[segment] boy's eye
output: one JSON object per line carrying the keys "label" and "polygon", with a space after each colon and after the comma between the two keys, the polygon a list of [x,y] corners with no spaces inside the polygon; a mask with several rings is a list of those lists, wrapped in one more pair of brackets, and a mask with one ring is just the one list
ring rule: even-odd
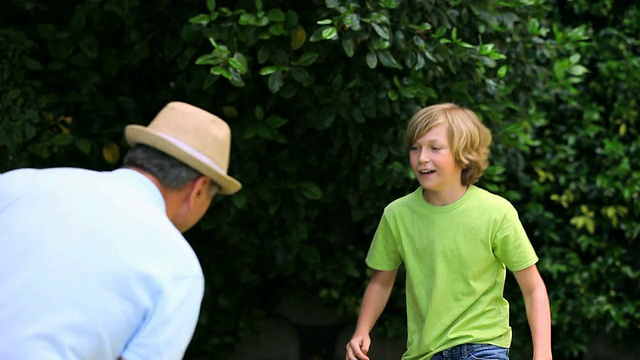
{"label": "boy's eye", "polygon": [[416,146],[412,146],[410,149],[410,151],[415,151],[419,148]]}

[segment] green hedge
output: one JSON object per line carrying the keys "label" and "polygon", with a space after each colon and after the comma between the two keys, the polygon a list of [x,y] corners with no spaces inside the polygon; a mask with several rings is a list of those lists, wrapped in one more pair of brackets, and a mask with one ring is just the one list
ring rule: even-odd
{"label": "green hedge", "polygon": [[[476,110],[495,133],[490,167],[479,184],[513,201],[541,257],[540,268],[549,289],[554,316],[554,347],[557,358],[579,358],[593,336],[603,329],[616,339],[630,341],[638,336],[638,214],[638,142],[637,137],[638,12],[636,7],[597,6],[582,0],[551,5],[543,1],[307,1],[159,1],[152,6],[136,1],[113,0],[79,2],[63,1],[54,8],[44,1],[13,3],[5,13],[9,25],[0,31],[1,101],[0,140],[1,171],[22,166],[81,166],[108,170],[119,163],[123,149],[122,128],[127,123],[146,123],[168,100],[186,100],[218,114],[230,123],[234,136],[230,172],[244,184],[243,190],[232,197],[218,197],[200,226],[187,234],[203,265],[208,284],[200,322],[187,358],[223,358],[239,337],[252,329],[285,295],[300,292],[316,294],[353,321],[368,276],[363,260],[383,206],[417,186],[411,177],[401,140],[406,122],[418,108],[434,102],[454,101]],[[513,279],[509,279],[515,331],[514,354],[527,354],[528,333],[521,297]],[[389,307],[380,325],[390,335],[397,334],[404,320],[401,308]],[[402,303],[403,291],[399,283],[392,304]],[[624,21],[614,21],[622,10]]]}

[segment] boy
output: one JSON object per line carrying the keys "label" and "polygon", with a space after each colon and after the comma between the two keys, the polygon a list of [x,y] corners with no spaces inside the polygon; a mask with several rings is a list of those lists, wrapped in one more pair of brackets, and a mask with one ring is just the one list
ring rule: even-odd
{"label": "boy", "polygon": [[388,301],[399,266],[404,263],[406,270],[406,296],[408,329],[407,348],[402,360],[451,359],[507,359],[511,338],[508,303],[503,296],[506,268],[513,272],[523,294],[533,342],[534,360],[551,359],[550,311],[546,288],[535,265],[538,259],[513,207],[507,200],[472,185],[480,178],[487,166],[491,134],[471,110],[449,103],[426,107],[413,116],[408,125],[405,144],[409,149],[411,167],[420,185],[416,191],[392,202],[385,209],[367,256],[367,265],[375,270],[363,297],[360,313],[354,334],[347,346],[346,360],[369,360],[367,354],[371,341],[369,334]]}

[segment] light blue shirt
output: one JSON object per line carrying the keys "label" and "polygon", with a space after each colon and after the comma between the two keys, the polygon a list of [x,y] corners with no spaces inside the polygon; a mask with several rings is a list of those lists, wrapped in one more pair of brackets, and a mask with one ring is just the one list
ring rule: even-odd
{"label": "light blue shirt", "polygon": [[128,360],[149,359],[181,359],[194,332],[204,291],[204,279],[198,259],[182,235],[167,218],[163,198],[155,185],[140,173],[127,169],[105,172],[68,168],[43,170],[21,169],[0,175],[0,359],[116,359],[121,356]]}

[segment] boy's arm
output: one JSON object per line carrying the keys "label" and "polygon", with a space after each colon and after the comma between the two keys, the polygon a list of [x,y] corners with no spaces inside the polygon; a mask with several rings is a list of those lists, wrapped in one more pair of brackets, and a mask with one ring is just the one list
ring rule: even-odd
{"label": "boy's arm", "polygon": [[535,264],[525,269],[513,273],[523,294],[526,308],[526,312],[533,340],[533,356],[534,360],[552,359],[551,340],[551,319],[549,301],[546,287]]}
{"label": "boy's arm", "polygon": [[375,323],[385,307],[390,295],[398,269],[389,271],[375,271],[365,291],[361,305],[355,332],[346,347],[347,351],[346,356],[346,360],[370,360],[366,355],[368,351],[371,342],[369,334]]}

